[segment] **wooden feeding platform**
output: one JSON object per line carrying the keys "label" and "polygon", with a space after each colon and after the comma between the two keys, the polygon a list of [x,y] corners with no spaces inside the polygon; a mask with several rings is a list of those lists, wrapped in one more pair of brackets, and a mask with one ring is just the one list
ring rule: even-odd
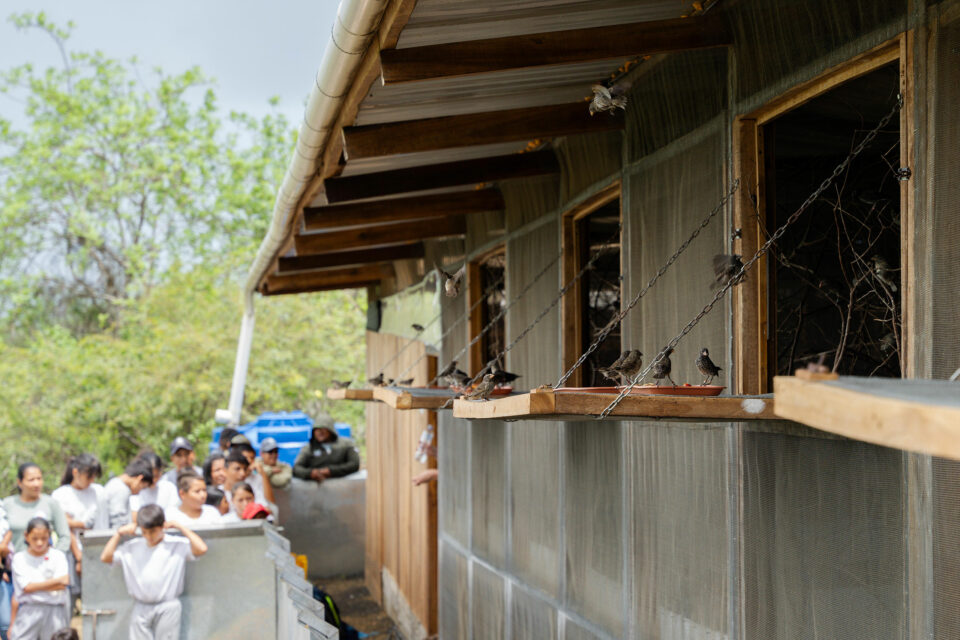
{"label": "wooden feeding platform", "polygon": [[776,399],[775,415],[818,429],[878,445],[960,460],[960,382],[936,380],[842,377],[831,379],[807,379],[797,376],[775,377],[774,384]]}
{"label": "wooden feeding platform", "polygon": [[337,389],[331,388],[326,391],[326,398],[333,400],[346,400],[365,401],[369,402],[374,401],[374,390],[366,388],[355,388]]}
{"label": "wooden feeding platform", "polygon": [[[459,400],[454,401],[454,416],[458,418],[519,420],[523,419],[582,420],[600,415],[616,396],[618,388],[568,388],[535,390],[528,393],[484,401]],[[637,388],[610,413],[610,419],[665,419],[681,421],[731,421],[775,419],[773,396],[667,395],[663,393],[652,394]]]}
{"label": "wooden feeding platform", "polygon": [[449,409],[452,405],[451,399],[455,397],[455,392],[447,388],[435,388],[386,386],[373,388],[373,398],[397,410],[410,410],[415,409],[438,410],[445,407]]}

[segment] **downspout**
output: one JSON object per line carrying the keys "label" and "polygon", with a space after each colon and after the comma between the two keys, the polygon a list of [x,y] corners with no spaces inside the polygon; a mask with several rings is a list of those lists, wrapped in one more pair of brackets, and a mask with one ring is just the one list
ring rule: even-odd
{"label": "downspout", "polygon": [[292,224],[298,214],[298,205],[318,169],[318,158],[322,155],[340,114],[342,104],[369,44],[377,30],[384,11],[390,0],[342,0],[307,105],[295,148],[275,201],[271,225],[258,250],[250,269],[243,291],[244,308],[228,408],[216,410],[216,421],[236,426],[240,421],[255,320],[254,294],[262,277],[268,270],[294,230]]}

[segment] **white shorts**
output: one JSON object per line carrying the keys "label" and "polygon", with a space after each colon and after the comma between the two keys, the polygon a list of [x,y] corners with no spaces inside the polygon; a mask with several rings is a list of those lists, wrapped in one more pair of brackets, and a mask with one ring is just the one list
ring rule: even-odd
{"label": "white shorts", "polygon": [[181,604],[178,599],[165,602],[157,603],[145,603],[136,601],[132,610],[129,629],[129,640],[178,640],[180,636]]}
{"label": "white shorts", "polygon": [[69,619],[67,615],[67,609],[65,604],[46,604],[20,603],[17,612],[14,623],[9,630],[9,637],[19,640],[48,640],[56,631],[69,626]]}

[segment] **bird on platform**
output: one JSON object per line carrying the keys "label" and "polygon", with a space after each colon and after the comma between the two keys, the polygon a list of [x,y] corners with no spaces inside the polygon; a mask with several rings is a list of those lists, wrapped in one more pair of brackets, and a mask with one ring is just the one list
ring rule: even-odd
{"label": "bird on platform", "polygon": [[624,350],[621,354],[615,361],[606,367],[597,368],[597,371],[606,378],[615,382],[616,383],[622,383],[622,377],[619,368],[623,361],[631,355],[632,351],[630,350]]}
{"label": "bird on platform", "polygon": [[658,358],[652,366],[652,377],[657,380],[656,385],[659,386],[661,380],[666,377],[675,387],[676,384],[670,375],[672,368],[672,364],[669,356],[673,353],[673,348],[668,348],[662,352]]}
{"label": "bird on platform", "polygon": [[452,274],[447,272],[442,269],[435,262],[435,268],[441,276],[443,280],[445,295],[448,297],[456,297],[459,295],[465,271],[465,265]]}
{"label": "bird on platform", "polygon": [[696,360],[696,366],[699,371],[704,377],[702,385],[706,385],[711,382],[717,376],[722,369],[715,364],[710,358],[708,349],[704,347],[701,350],[700,354]]}
{"label": "bird on platform", "polygon": [[472,390],[463,394],[462,397],[466,399],[471,399],[488,400],[490,395],[496,386],[496,383],[494,379],[494,374],[488,373],[483,378],[479,384]]}
{"label": "bird on platform", "polygon": [[643,365],[642,353],[638,350],[632,350],[628,356],[619,364],[618,370],[624,378],[623,384],[625,385],[633,380],[641,370]]}
{"label": "bird on platform", "polygon": [[503,369],[498,362],[494,362],[491,366],[490,371],[494,377],[495,385],[500,386],[505,385],[510,383],[521,377],[520,375],[508,372]]}
{"label": "bird on platform", "polygon": [[332,379],[332,385],[334,389],[347,389],[353,381],[349,380],[344,381]]}
{"label": "bird on platform", "polygon": [[378,375],[368,379],[367,382],[373,386],[385,386],[386,382],[382,371]]}
{"label": "bird on platform", "polygon": [[470,377],[464,372],[456,367],[457,361],[454,360],[442,371],[438,374],[437,379],[446,382],[448,386],[464,386],[470,381]]}
{"label": "bird on platform", "polygon": [[621,82],[608,87],[601,84],[597,84],[590,86],[594,96],[588,107],[591,117],[598,112],[609,112],[613,114],[617,108],[625,110],[628,100],[626,93],[632,84],[628,82]]}
{"label": "bird on platform", "polygon": [[898,290],[897,286],[891,277],[891,268],[884,258],[878,255],[874,255],[869,259],[872,265],[871,272],[876,278],[890,288],[894,293]]}
{"label": "bird on platform", "polygon": [[414,331],[418,333],[421,333],[425,331],[425,327],[422,325],[417,323],[413,323],[411,326]]}
{"label": "bird on platform", "polygon": [[713,265],[715,277],[715,286],[722,287],[731,282],[733,286],[739,284],[744,280],[745,276],[743,269],[744,265],[740,254],[719,254],[714,256],[713,261]]}
{"label": "bird on platform", "polygon": [[414,378],[413,377],[402,380],[396,381],[397,386],[409,386],[413,384]]}

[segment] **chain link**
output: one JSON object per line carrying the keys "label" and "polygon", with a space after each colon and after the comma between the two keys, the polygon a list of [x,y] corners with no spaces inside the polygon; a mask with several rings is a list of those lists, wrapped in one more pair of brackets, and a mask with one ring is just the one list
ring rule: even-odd
{"label": "chain link", "polygon": [[657,357],[626,386],[622,389],[614,400],[597,416],[597,420],[606,418],[650,371],[658,363],[664,358],[667,351],[674,348],[727,293],[735,284],[741,282],[746,273],[770,248],[786,231],[822,194],[849,166],[850,164],[889,122],[902,106],[902,96],[898,96],[896,104],[865,137],[804,202],[800,206],[769,238],[757,251],[751,259],[744,263],[739,272],[728,279],[727,283],[715,294],[713,299],[658,353]]}

